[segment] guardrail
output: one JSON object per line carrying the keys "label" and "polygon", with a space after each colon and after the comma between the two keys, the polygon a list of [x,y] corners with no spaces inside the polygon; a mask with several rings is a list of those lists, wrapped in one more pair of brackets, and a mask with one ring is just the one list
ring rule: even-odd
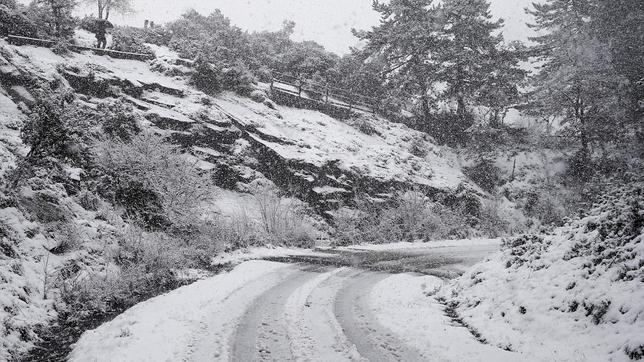
{"label": "guardrail", "polygon": [[[101,55],[107,55],[116,58],[123,59],[146,60],[150,60],[155,58],[155,56],[150,54],[137,53],[120,51],[109,49],[105,49],[75,45],[71,45],[72,50],[83,51],[89,50]],[[45,47],[50,47],[56,44],[56,41],[44,39],[35,38],[13,35],[8,35],[7,37],[9,44],[20,45],[33,45]]]}
{"label": "guardrail", "polygon": [[[294,76],[274,72],[271,84],[271,89],[276,89],[280,91],[294,95],[301,99],[309,99],[317,102],[351,110],[358,110],[370,113],[375,113],[377,109],[378,100],[374,98],[354,93],[344,89],[303,80]],[[280,85],[286,85],[286,87]]]}

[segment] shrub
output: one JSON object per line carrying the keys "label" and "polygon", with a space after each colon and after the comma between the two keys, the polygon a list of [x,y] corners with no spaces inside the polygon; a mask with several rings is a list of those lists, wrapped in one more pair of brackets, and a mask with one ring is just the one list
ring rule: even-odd
{"label": "shrub", "polygon": [[264,92],[259,90],[255,90],[251,92],[250,97],[252,100],[258,103],[262,103],[266,100],[266,96]]}
{"label": "shrub", "polygon": [[208,94],[215,94],[225,90],[231,90],[236,92],[241,95],[250,96],[253,89],[254,78],[246,66],[240,63],[231,66],[227,66],[221,63],[211,63],[202,57],[198,57],[194,65],[194,72],[191,77],[192,84],[197,88]]}
{"label": "shrub", "polygon": [[263,229],[266,234],[273,243],[292,246],[305,247],[311,247],[314,243],[314,239],[312,227],[305,222],[305,214],[301,205],[292,199],[286,199],[280,195],[277,188],[272,186],[256,186],[253,191],[253,195],[257,203],[259,210]]}
{"label": "shrub", "polygon": [[419,138],[414,138],[411,143],[409,148],[409,152],[413,155],[417,157],[422,158],[426,157],[428,153],[426,147],[428,146]]}
{"label": "shrub", "polygon": [[484,159],[472,167],[465,168],[464,173],[467,176],[484,190],[488,192],[493,192],[497,186],[501,184],[501,170],[496,166],[492,160]]}
{"label": "shrub", "polygon": [[76,250],[83,244],[84,238],[81,227],[72,221],[62,222],[50,225],[50,230],[48,230],[50,234],[54,234],[59,243],[57,247],[50,251],[55,254],[59,253],[63,253]]}
{"label": "shrub", "polygon": [[32,1],[26,10],[26,14],[35,24],[37,28],[39,37],[54,38],[65,38],[69,39],[73,37],[76,24],[76,20],[72,14],[76,4],[74,0],[57,0],[53,1]]}
{"label": "shrub", "polygon": [[182,256],[175,252],[176,242],[158,233],[147,233],[135,227],[128,227],[119,238],[119,245],[114,251],[114,259],[120,268],[111,267],[100,273],[86,270],[72,260],[59,269],[56,284],[60,291],[60,303],[56,306],[62,323],[72,328],[84,325],[92,321],[100,320],[120,312],[131,306],[148,298],[177,287],[179,283],[174,274],[173,269],[183,265]]}
{"label": "shrub", "polygon": [[358,117],[353,119],[348,122],[350,125],[356,128],[363,133],[369,135],[379,134],[375,127],[373,125],[370,119],[364,116],[360,116]]}
{"label": "shrub", "polygon": [[34,22],[30,20],[22,10],[16,7],[15,3],[8,2],[4,3],[0,3],[0,36],[6,36],[10,34],[22,36],[33,37],[38,36],[37,28]]}
{"label": "shrub", "polygon": [[415,191],[398,193],[395,199],[387,204],[374,202],[365,198],[359,198],[354,201],[356,209],[341,208],[334,216],[334,222],[336,229],[335,236],[341,244],[363,243],[377,243],[424,240],[425,241],[468,237],[475,234],[466,216],[459,208],[453,209],[446,207],[439,203],[432,202],[422,193]]}
{"label": "shrub", "polygon": [[119,51],[154,55],[152,49],[144,44],[144,39],[138,29],[127,27],[118,27],[113,30],[112,37],[112,42],[110,49]]}
{"label": "shrub", "polygon": [[159,136],[148,133],[143,133],[133,137],[130,143],[114,139],[98,142],[96,146],[96,162],[104,176],[100,187],[102,194],[124,207],[131,217],[140,218],[150,227],[172,227],[182,229],[190,227],[195,220],[199,220],[204,204],[214,195],[210,179],[199,172],[195,163],[187,161],[174,146],[167,143]]}
{"label": "shrub", "polygon": [[556,189],[545,187],[541,187],[528,193],[523,208],[527,216],[538,219],[541,224],[548,225],[561,226],[565,218],[574,212],[574,207],[578,204],[579,200],[574,200],[579,197],[570,190],[560,189]]}
{"label": "shrub", "polygon": [[52,46],[51,50],[56,54],[62,56],[66,56],[71,54],[71,47],[72,45],[70,41],[65,39],[60,39]]}
{"label": "shrub", "polygon": [[484,201],[480,210],[479,225],[479,229],[484,236],[489,237],[497,237],[505,235],[508,233],[510,226],[509,222],[502,217],[500,209],[500,200]]}
{"label": "shrub", "polygon": [[91,211],[98,211],[101,205],[101,199],[92,192],[88,190],[84,189],[79,192],[75,197],[76,202],[82,207],[86,210]]}
{"label": "shrub", "polygon": [[91,142],[96,135],[93,129],[94,123],[87,115],[87,111],[73,102],[74,97],[73,93],[57,92],[49,90],[40,91],[37,102],[31,109],[28,119],[21,131],[21,137],[24,143],[31,147],[27,158],[32,164],[48,157],[55,157],[62,160],[67,159],[81,163],[86,162]]}
{"label": "shrub", "polygon": [[99,122],[105,134],[111,137],[125,141],[130,141],[133,137],[141,132],[141,129],[138,117],[134,111],[132,105],[121,100],[105,102],[99,104],[97,108],[97,113],[99,117]]}

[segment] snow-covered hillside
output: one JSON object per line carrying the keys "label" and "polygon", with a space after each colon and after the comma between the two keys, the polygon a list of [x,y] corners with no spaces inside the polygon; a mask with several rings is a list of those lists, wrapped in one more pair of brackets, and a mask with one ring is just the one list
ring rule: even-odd
{"label": "snow-covered hillside", "polygon": [[471,269],[452,286],[441,292],[464,321],[478,331],[489,343],[514,351],[543,356],[544,360],[576,360],[595,361],[641,359],[644,355],[644,287],[644,195],[641,183],[634,186],[618,188],[608,195],[583,218],[569,222],[549,235],[524,236],[505,240],[503,253]]}
{"label": "snow-covered hillside", "polygon": [[234,185],[236,181],[247,181],[258,176],[257,172],[284,188],[291,187],[303,200],[312,204],[320,211],[331,209],[352,196],[357,187],[373,196],[387,194],[403,186],[426,188],[435,192],[457,194],[465,191],[476,194],[483,193],[461,173],[457,158],[449,148],[435,145],[427,135],[373,115],[358,113],[351,119],[342,121],[313,110],[305,110],[276,105],[270,101],[257,103],[228,91],[213,99],[189,86],[186,75],[191,71],[168,49],[161,49],[165,56],[154,62],[154,72],[148,63],[130,60],[122,60],[88,54],[76,54],[63,58],[44,48],[25,46],[16,48],[0,43],[12,57],[4,73],[17,80],[21,74],[35,76],[50,80],[64,78],[78,92],[87,96],[86,101],[92,103],[94,99],[109,96],[114,87],[118,87],[148,121],[150,128],[166,135],[202,161],[202,167],[226,172],[224,183]]}

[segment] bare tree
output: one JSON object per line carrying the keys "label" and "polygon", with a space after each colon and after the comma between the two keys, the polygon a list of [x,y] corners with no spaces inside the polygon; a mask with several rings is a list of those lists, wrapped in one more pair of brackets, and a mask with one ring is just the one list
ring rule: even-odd
{"label": "bare tree", "polygon": [[132,4],[132,0],[84,0],[85,2],[90,4],[94,3],[97,5],[98,15],[98,19],[108,20],[110,14],[112,10],[116,12],[123,13],[128,13],[133,11]]}

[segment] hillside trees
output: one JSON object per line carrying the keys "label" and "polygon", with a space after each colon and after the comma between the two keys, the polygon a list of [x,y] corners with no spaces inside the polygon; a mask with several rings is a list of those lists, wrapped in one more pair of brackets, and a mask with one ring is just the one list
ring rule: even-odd
{"label": "hillside trees", "polygon": [[[423,121],[422,129],[428,130],[445,143],[462,143],[465,139],[464,131],[475,122],[470,112],[474,106],[492,106],[497,109],[507,106],[518,93],[517,84],[523,76],[518,66],[520,55],[516,47],[504,47],[502,35],[498,32],[503,24],[501,20],[493,21],[487,1],[446,0],[441,5],[430,0],[393,0],[388,3],[374,2],[374,9],[381,14],[381,24],[368,32],[355,32],[361,39],[367,41],[366,52],[371,55],[381,55],[387,64],[386,82],[389,86],[414,97]],[[436,117],[436,111],[439,107],[456,113],[450,117]],[[497,110],[495,120],[501,112]]]}
{"label": "hillside trees", "polygon": [[531,39],[536,43],[535,50],[542,64],[532,82],[534,88],[531,95],[531,114],[545,118],[559,118],[566,127],[561,134],[577,143],[578,151],[571,163],[572,174],[582,180],[588,179],[591,171],[591,158],[594,146],[604,147],[607,143],[616,143],[628,130],[626,124],[629,119],[637,126],[638,98],[638,82],[643,76],[641,66],[631,63],[630,59],[639,55],[628,55],[639,44],[631,42],[637,37],[627,31],[621,36],[606,30],[606,20],[610,13],[603,2],[590,0],[577,1],[569,0],[551,0],[541,4],[533,4],[534,8],[528,12],[534,16],[535,23],[532,27],[546,34]]}
{"label": "hillside trees", "polygon": [[612,57],[611,60],[616,71],[627,80],[626,89],[628,100],[629,122],[636,128],[644,114],[644,108],[639,104],[644,98],[644,2],[636,0],[621,0],[605,1],[593,0],[593,18],[591,23],[594,33],[607,47]]}
{"label": "hillside trees", "polygon": [[28,16],[36,25],[41,36],[61,38],[72,38],[76,22],[72,14],[73,9],[76,7],[77,3],[75,0],[33,0],[28,7]]}

